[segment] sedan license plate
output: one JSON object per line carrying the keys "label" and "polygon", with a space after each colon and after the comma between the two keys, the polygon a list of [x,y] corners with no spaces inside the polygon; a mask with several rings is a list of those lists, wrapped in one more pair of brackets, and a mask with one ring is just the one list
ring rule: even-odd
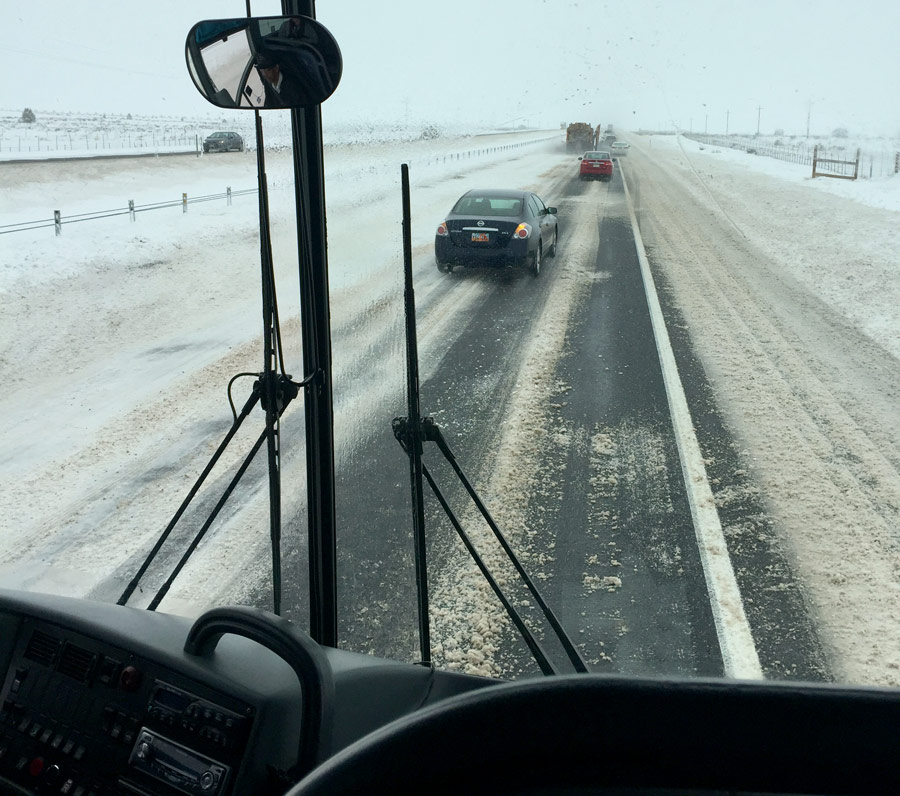
{"label": "sedan license plate", "polygon": [[483,232],[473,232],[471,238],[472,242],[490,242],[490,237],[489,233]]}

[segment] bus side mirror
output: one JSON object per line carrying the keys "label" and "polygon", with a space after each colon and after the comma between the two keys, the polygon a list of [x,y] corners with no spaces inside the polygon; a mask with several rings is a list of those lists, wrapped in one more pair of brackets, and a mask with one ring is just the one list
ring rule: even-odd
{"label": "bus side mirror", "polygon": [[316,20],[303,16],[285,17],[252,17],[201,21],[193,26],[187,36],[185,54],[189,72],[196,87],[203,97],[216,107],[246,110],[299,108],[319,105],[335,91],[342,75],[342,57],[336,41],[330,32]]}

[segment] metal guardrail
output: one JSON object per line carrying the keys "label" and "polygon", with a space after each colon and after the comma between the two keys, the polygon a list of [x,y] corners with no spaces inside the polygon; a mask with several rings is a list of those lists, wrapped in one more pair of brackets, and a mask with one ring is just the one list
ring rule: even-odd
{"label": "metal guardrail", "polygon": [[232,197],[258,193],[257,188],[232,191],[229,186],[225,192],[192,197],[182,194],[182,199],[136,205],[133,200],[129,200],[128,206],[84,213],[63,216],[59,210],[54,210],[54,218],[0,225],[0,235],[37,229],[54,227],[57,235],[61,234],[61,225],[128,215],[134,222],[136,213],[182,206],[185,213],[187,205],[191,204],[225,199],[230,205]]}

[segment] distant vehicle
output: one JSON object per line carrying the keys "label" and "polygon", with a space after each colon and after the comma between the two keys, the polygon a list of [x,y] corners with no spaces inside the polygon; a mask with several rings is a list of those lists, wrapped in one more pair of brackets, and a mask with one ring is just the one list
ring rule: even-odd
{"label": "distant vehicle", "polygon": [[244,143],[242,138],[237,132],[216,132],[206,138],[203,144],[203,151],[206,153],[212,152],[243,151],[244,147]]}
{"label": "distant vehicle", "polygon": [[579,157],[580,162],[579,177],[581,180],[590,179],[597,177],[608,180],[612,179],[613,169],[613,162],[610,152],[606,151],[586,151],[583,156]]}
{"label": "distant vehicle", "polygon": [[571,152],[578,151],[584,151],[595,145],[594,136],[594,129],[589,123],[583,122],[576,122],[568,125],[566,133],[566,143],[567,151]]}
{"label": "distant vehicle", "polygon": [[627,155],[630,145],[625,142],[615,141],[610,146],[611,153],[615,156],[623,156]]}
{"label": "distant vehicle", "polygon": [[558,235],[557,208],[546,206],[538,196],[530,192],[518,190],[470,190],[458,200],[445,219],[438,226],[435,237],[435,256],[438,269],[449,273],[454,266],[509,265],[529,268],[534,277],[539,275],[544,256],[551,257],[556,253]]}

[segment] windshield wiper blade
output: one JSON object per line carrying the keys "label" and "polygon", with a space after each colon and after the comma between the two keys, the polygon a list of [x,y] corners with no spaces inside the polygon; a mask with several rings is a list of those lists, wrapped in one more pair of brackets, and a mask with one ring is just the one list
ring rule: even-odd
{"label": "windshield wiper blade", "polygon": [[426,440],[435,442],[454,471],[533,597],[559,640],[576,671],[583,673],[588,672],[588,666],[555,614],[544,599],[533,580],[529,575],[458,463],[439,427],[430,416],[423,419],[423,428]]}

